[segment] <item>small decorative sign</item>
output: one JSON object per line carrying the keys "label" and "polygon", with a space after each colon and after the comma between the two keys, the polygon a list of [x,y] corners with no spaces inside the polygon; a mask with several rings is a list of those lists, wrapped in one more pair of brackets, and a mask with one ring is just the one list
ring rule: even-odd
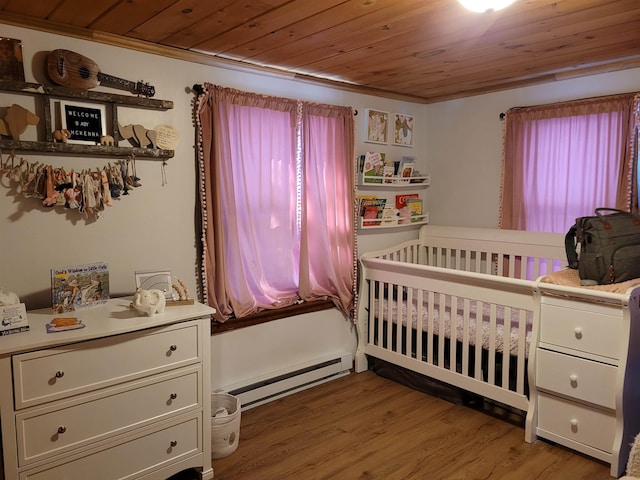
{"label": "small decorative sign", "polygon": [[25,304],[20,302],[19,304],[0,306],[0,335],[4,336],[29,330]]}
{"label": "small decorative sign", "polygon": [[106,113],[104,105],[79,103],[79,102],[60,101],[61,119],[62,129],[66,129],[70,131],[69,143],[84,144],[93,145],[100,144],[100,137],[106,134]]}
{"label": "small decorative sign", "polygon": [[177,130],[173,126],[163,124],[157,125],[154,130],[156,131],[156,143],[157,147],[162,149],[169,150],[174,150],[179,142],[179,135]]}

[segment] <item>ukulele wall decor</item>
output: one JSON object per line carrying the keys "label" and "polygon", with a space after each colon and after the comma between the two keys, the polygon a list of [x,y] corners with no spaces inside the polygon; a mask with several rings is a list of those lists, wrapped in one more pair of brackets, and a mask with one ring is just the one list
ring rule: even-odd
{"label": "ukulele wall decor", "polygon": [[50,52],[47,58],[47,72],[51,80],[59,85],[71,88],[82,89],[90,89],[102,85],[121,89],[147,97],[153,97],[155,93],[155,88],[147,83],[129,81],[100,72],[99,66],[92,60],[80,54],[65,49],[58,49]]}

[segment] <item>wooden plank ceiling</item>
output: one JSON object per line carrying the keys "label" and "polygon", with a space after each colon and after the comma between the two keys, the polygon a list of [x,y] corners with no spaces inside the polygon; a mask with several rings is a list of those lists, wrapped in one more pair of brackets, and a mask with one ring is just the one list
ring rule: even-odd
{"label": "wooden plank ceiling", "polygon": [[428,103],[605,71],[611,71],[640,66],[640,0],[519,0],[504,10],[479,14],[468,12],[455,0],[90,0],[0,0],[0,22],[14,24],[106,42],[125,41],[134,48],[179,57],[238,62],[268,69],[282,69],[297,77],[333,84],[352,90]]}

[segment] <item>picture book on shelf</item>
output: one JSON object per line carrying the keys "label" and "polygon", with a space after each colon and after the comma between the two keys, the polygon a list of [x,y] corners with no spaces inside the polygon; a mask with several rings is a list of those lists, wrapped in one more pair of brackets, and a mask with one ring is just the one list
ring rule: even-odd
{"label": "picture book on shelf", "polygon": [[366,152],[364,160],[363,171],[363,183],[382,183],[383,171],[385,164],[385,153],[373,152]]}
{"label": "picture book on shelf", "polygon": [[51,270],[51,281],[53,312],[58,313],[68,312],[105,303],[109,298],[109,271],[107,263],[101,263],[73,266]]}
{"label": "picture book on shelf", "polygon": [[362,215],[364,204],[365,201],[371,202],[370,201],[376,198],[376,196],[374,195],[358,195],[357,198],[357,203],[358,207],[357,211],[359,212],[358,215],[362,216]]}
{"label": "picture book on shelf", "polygon": [[412,175],[416,165],[415,161],[415,157],[411,156],[404,156],[400,162],[399,173],[400,181],[403,183],[410,183]]}
{"label": "picture book on shelf", "polygon": [[361,215],[363,218],[362,226],[379,226],[381,222],[382,212],[386,204],[386,198],[374,198],[372,199],[363,199],[361,205]]}
{"label": "picture book on shelf", "polygon": [[423,216],[423,204],[422,199],[410,199],[406,201],[406,205],[411,212],[411,222],[414,223],[421,222],[423,219],[422,214]]}
{"label": "picture book on shelf", "polygon": [[386,183],[390,184],[394,183],[394,173],[395,169],[393,165],[384,164],[383,169],[383,182]]}
{"label": "picture book on shelf", "polygon": [[382,211],[381,218],[381,225],[397,225],[398,223],[399,211],[391,205],[385,205]]}
{"label": "picture book on shelf", "polygon": [[416,193],[411,193],[409,194],[399,194],[395,196],[396,200],[395,204],[397,209],[401,209],[406,206],[406,202],[409,200],[414,199],[418,199],[420,194]]}

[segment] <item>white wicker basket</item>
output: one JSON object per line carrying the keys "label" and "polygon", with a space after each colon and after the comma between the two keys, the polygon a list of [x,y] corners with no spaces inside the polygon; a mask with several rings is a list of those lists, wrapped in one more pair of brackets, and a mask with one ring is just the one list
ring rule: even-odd
{"label": "white wicker basket", "polygon": [[211,436],[212,458],[223,458],[233,453],[238,448],[241,418],[241,407],[239,398],[225,393],[213,393],[211,396]]}

